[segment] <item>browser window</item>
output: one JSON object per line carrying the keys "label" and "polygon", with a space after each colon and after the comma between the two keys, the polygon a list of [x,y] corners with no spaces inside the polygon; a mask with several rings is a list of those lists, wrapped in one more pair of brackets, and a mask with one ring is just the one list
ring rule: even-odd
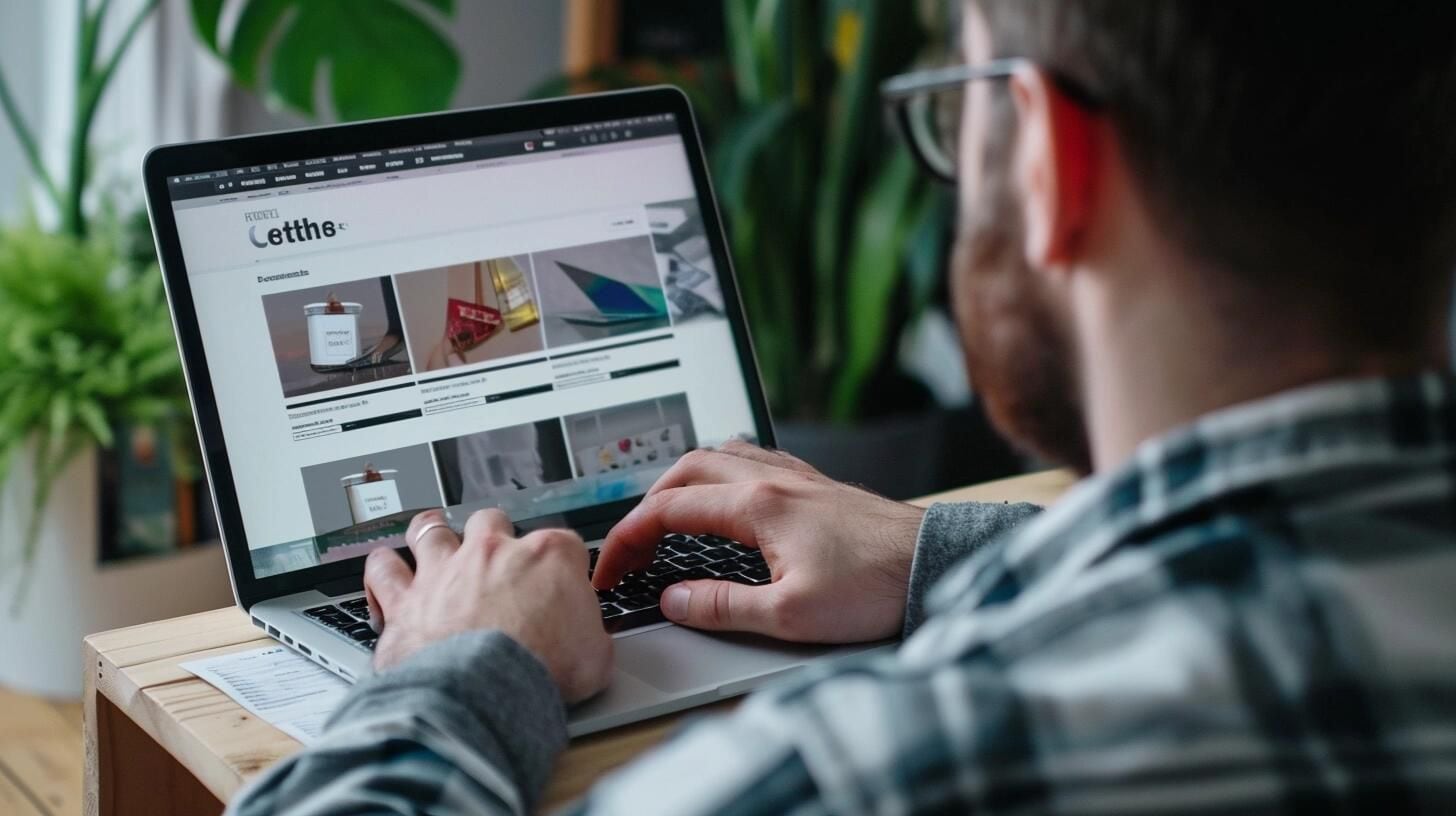
{"label": "browser window", "polygon": [[752,409],[683,142],[670,114],[217,171],[167,179],[256,578],[362,556],[378,546],[402,546],[407,520],[420,510],[445,506],[458,522],[475,509],[498,506],[519,522],[640,495],[687,450],[754,434]]}

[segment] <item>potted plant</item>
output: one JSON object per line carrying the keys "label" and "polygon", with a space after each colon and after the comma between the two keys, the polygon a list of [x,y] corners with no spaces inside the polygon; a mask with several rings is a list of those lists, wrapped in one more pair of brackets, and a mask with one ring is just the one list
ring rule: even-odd
{"label": "potted plant", "polygon": [[[0,653],[19,658],[0,661],[0,685],[42,694],[76,696],[81,688],[80,640],[86,633],[225,604],[231,596],[219,546],[184,549],[164,557],[98,564],[98,545],[104,452],[120,448],[133,458],[162,457],[172,472],[184,478],[197,466],[185,386],[149,236],[135,241],[133,224],[146,234],[145,216],[128,220],[92,202],[92,124],[118,65],[161,0],[147,0],[122,20],[111,3],[81,1],[78,10],[75,108],[67,140],[65,173],[55,174],[43,162],[36,138],[0,70],[0,113],[21,147],[43,202],[56,216],[50,229],[32,222],[0,229]],[[228,40],[221,39],[223,0],[192,0],[190,6],[200,41],[226,63],[235,81],[303,114],[316,114],[315,75],[329,67],[329,104],[340,119],[396,115],[440,108],[447,103],[458,81],[460,58],[439,25],[453,14],[452,0],[429,0],[427,13],[395,0],[374,0],[367,15],[346,4],[242,0]],[[107,26],[117,26],[114,47],[102,47]]]}
{"label": "potted plant", "polygon": [[945,61],[950,40],[943,4],[879,0],[723,0],[725,53],[682,64],[640,63],[602,66],[582,76],[565,77],[541,89],[544,93],[669,81],[686,88],[698,111],[762,374],[778,426],[780,444],[833,474],[901,497],[926,493],[946,482],[960,483],[1012,471],[1019,463],[976,410],[940,411],[926,386],[899,365],[899,349],[906,332],[926,317],[947,324],[938,305],[952,230],[954,195],[919,173],[885,124],[878,88],[880,81],[919,62]]}

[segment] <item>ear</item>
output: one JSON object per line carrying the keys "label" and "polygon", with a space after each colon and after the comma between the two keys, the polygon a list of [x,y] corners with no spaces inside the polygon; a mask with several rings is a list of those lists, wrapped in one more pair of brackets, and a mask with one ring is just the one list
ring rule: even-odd
{"label": "ear", "polygon": [[1098,123],[1095,116],[1068,98],[1043,71],[1029,67],[1015,74],[1010,84],[1019,124],[1014,173],[1022,196],[1026,241],[1025,252],[1028,262],[1036,269],[1068,268],[1078,262],[1094,204],[1095,188],[1102,161]]}

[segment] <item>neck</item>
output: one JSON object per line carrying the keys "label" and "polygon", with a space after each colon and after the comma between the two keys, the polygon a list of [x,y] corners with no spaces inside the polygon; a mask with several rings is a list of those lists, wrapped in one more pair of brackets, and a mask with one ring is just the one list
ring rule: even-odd
{"label": "neck", "polygon": [[1444,328],[1434,330],[1424,348],[1397,352],[1365,352],[1352,350],[1329,327],[1317,325],[1294,304],[1268,310],[1275,318],[1258,322],[1217,307],[1218,299],[1211,293],[1147,283],[1158,276],[1137,276],[1137,286],[1117,286],[1119,279],[1084,274],[1082,286],[1097,289],[1078,293],[1078,335],[1084,404],[1095,469],[1102,472],[1127,460],[1139,444],[1213,411],[1319,381],[1408,374],[1444,367],[1447,358]]}

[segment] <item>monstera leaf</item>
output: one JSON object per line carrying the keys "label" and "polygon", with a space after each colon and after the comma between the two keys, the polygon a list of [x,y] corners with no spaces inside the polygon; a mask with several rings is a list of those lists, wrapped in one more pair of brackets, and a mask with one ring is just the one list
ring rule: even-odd
{"label": "monstera leaf", "polygon": [[448,105],[460,75],[460,58],[426,6],[445,19],[453,15],[454,0],[233,0],[238,8],[227,42],[222,41],[223,11],[229,0],[191,0],[194,22],[204,43],[226,62],[237,83],[266,93],[286,105],[311,116],[317,115],[315,92],[321,71],[326,75],[334,113],[343,121],[439,110]]}

